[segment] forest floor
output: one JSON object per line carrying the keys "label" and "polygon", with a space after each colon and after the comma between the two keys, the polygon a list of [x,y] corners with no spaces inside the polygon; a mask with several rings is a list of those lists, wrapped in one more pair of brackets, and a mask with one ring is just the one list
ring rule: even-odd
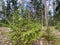
{"label": "forest floor", "polygon": [[[60,32],[57,28],[56,30],[54,26],[50,26],[50,30],[52,30],[52,31],[55,35],[60,37]],[[43,31],[47,29],[48,28],[44,26],[42,30],[43,30]]]}
{"label": "forest floor", "polygon": [[9,38],[8,37],[7,33],[11,31],[11,29],[9,28],[4,27],[0,27],[0,45],[11,45],[11,42]]}
{"label": "forest floor", "polygon": [[[11,31],[11,29],[9,28],[4,27],[0,27],[0,45],[12,45],[10,40],[9,39],[7,35],[7,33]],[[60,32],[56,29],[54,27],[50,27],[50,28],[54,34],[58,36],[60,39]],[[48,27],[43,27],[43,31],[44,30]]]}

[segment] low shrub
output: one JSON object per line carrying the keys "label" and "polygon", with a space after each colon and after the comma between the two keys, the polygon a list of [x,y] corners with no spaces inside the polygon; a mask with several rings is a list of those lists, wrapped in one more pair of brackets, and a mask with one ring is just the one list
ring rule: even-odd
{"label": "low shrub", "polygon": [[57,29],[60,31],[60,23],[57,23],[55,27]]}
{"label": "low shrub", "polygon": [[18,12],[16,12],[12,14],[12,20],[9,21],[7,18],[6,21],[8,22],[8,26],[12,29],[12,32],[9,33],[9,36],[12,41],[13,45],[29,45],[35,40],[41,37],[42,36],[41,29],[41,25],[38,23],[34,21],[31,20],[33,19],[27,18],[18,19],[20,18],[18,14],[16,13]]}

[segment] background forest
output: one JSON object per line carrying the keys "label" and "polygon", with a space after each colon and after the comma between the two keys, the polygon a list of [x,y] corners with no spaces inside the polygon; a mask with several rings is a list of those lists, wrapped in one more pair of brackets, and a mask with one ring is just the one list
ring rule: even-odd
{"label": "background forest", "polygon": [[[60,34],[59,36],[60,32],[60,0],[0,0],[0,28],[5,27],[6,28],[10,28],[10,32],[6,33],[8,38],[11,40],[8,40],[12,43],[6,44],[7,45],[60,45]],[[5,45],[5,44],[1,44],[0,42],[1,45]],[[3,33],[5,30],[4,28],[4,30]]]}

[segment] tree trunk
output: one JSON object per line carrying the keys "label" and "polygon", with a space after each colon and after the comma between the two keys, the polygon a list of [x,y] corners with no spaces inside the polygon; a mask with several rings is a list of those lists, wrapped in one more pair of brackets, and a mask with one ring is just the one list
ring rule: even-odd
{"label": "tree trunk", "polygon": [[45,25],[48,26],[48,11],[47,7],[46,0],[44,0],[44,4],[45,14]]}

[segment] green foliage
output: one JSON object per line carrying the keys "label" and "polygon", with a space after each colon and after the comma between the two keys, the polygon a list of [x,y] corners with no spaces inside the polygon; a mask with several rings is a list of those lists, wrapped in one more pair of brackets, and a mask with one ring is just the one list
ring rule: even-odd
{"label": "green foliage", "polygon": [[57,29],[60,31],[60,23],[57,23],[55,27]]}
{"label": "green foliage", "polygon": [[56,24],[60,22],[60,18],[59,20],[60,16],[60,14],[56,14],[55,16],[54,14],[55,24]]}
{"label": "green foliage", "polygon": [[[12,41],[13,45],[23,45],[21,44],[25,45],[29,45],[35,40],[41,37],[42,36],[41,29],[41,25],[38,23],[30,19],[31,20],[28,19],[24,19],[26,18],[18,19],[20,18],[17,11],[15,11],[12,15],[12,20],[5,19],[7,20],[5,21],[7,21],[9,26],[12,30],[12,32],[8,33],[11,35],[9,36]],[[29,20],[29,22],[27,21]]]}
{"label": "green foliage", "polygon": [[[40,24],[36,23],[33,23],[33,22],[30,24],[28,24],[24,21],[22,24],[16,24],[13,26],[10,27],[14,30],[13,31],[11,35],[11,39],[13,40],[13,45],[20,44],[17,42],[22,41],[23,43],[24,44],[28,44],[32,43],[32,41],[36,40],[36,39],[41,37],[42,35],[40,31],[41,31],[41,27]],[[21,23],[23,21],[19,22]],[[21,26],[20,27],[20,25],[21,25]],[[18,28],[18,26],[19,26],[19,27]]]}
{"label": "green foliage", "polygon": [[6,24],[1,21],[0,23],[0,27],[5,26],[3,27],[8,27],[8,24]]}
{"label": "green foliage", "polygon": [[23,32],[22,36],[20,37],[22,37],[22,41],[27,44],[27,42],[30,43],[34,40],[38,38],[39,37],[40,39],[41,35],[41,32],[40,34],[41,29],[39,24],[37,23],[33,24],[25,25],[27,26],[26,30],[27,28],[27,32]]}
{"label": "green foliage", "polygon": [[1,28],[2,26],[7,27],[8,27],[8,25],[3,23],[0,23]]}

